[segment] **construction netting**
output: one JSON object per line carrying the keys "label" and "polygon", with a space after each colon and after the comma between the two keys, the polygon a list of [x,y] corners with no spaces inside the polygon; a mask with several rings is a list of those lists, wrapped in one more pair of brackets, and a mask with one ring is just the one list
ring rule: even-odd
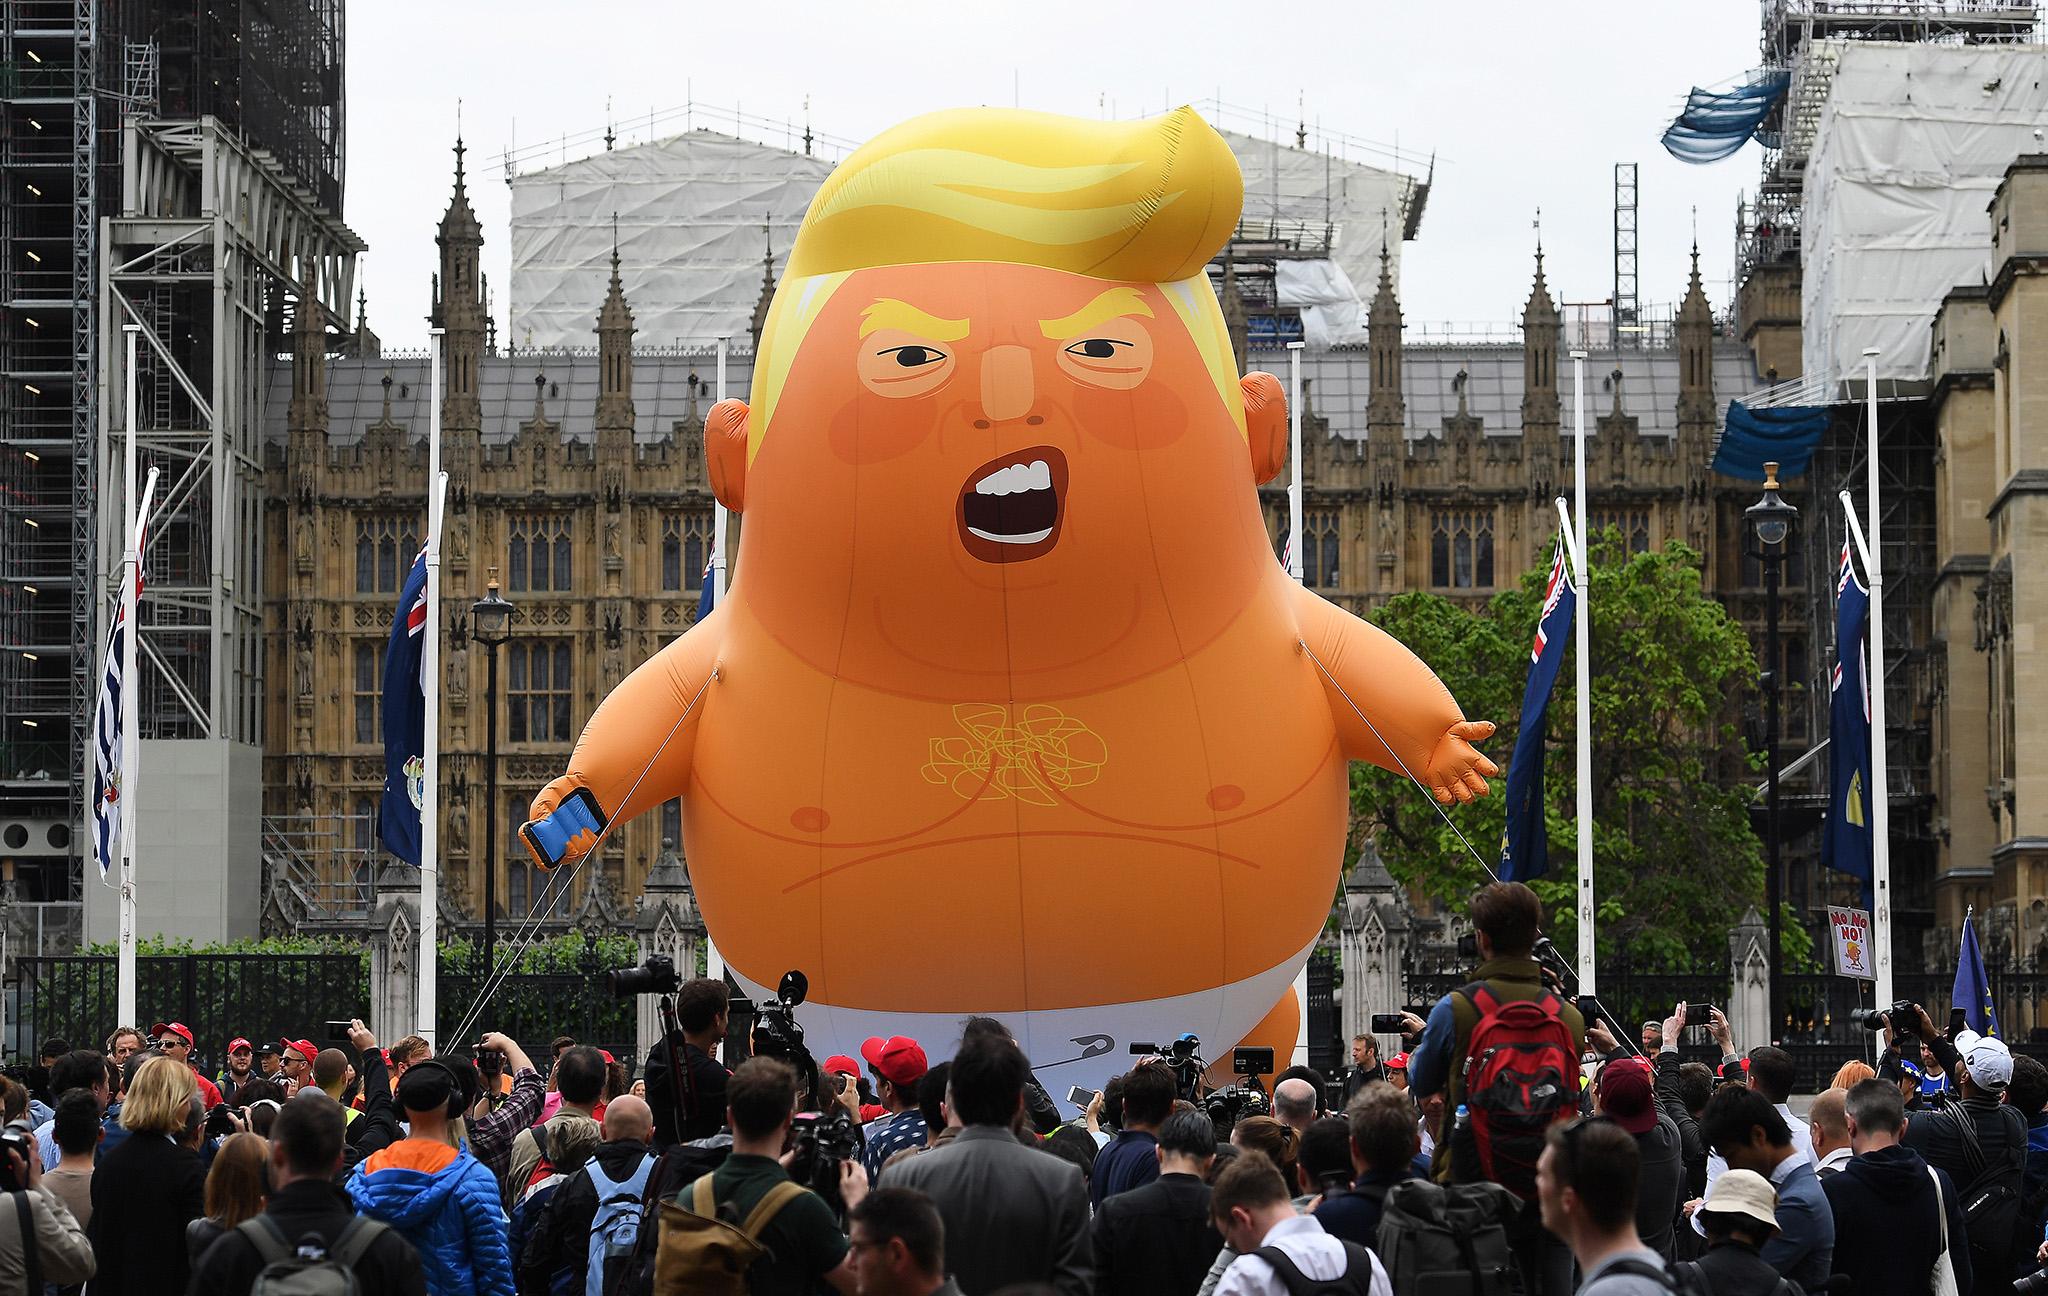
{"label": "construction netting", "polygon": [[637,347],[709,346],[722,336],[749,340],[750,322],[764,283],[764,257],[773,254],[777,277],[802,216],[832,162],[706,130],[695,130],[665,140],[605,152],[517,177],[512,181],[510,341],[518,347],[585,347],[595,345],[594,326],[610,273],[615,221],[623,288],[634,314]]}
{"label": "construction netting", "polygon": [[[592,347],[596,314],[606,292],[616,234],[622,281],[642,348],[713,345],[720,336],[745,339],[764,283],[764,255],[772,255],[777,278],[807,206],[833,162],[705,129],[646,144],[613,150],[517,176],[512,180],[510,341],[518,348]],[[1413,177],[1226,130],[1246,180],[1242,231],[1247,240],[1273,243],[1278,258],[1324,263],[1289,280],[1313,346],[1361,340],[1357,291],[1372,292],[1384,239],[1398,284],[1400,240],[1424,188]]]}
{"label": "construction netting", "polygon": [[1865,347],[1878,348],[1878,378],[1920,382],[1930,377],[1932,317],[1951,287],[1984,282],[1993,248],[1989,203],[2008,167],[2019,154],[2043,151],[2042,132],[2048,125],[2048,49],[2041,46],[1950,46],[1856,42],[1836,45],[1838,62],[1805,174],[1803,228],[1803,346],[1805,372],[1860,377]]}

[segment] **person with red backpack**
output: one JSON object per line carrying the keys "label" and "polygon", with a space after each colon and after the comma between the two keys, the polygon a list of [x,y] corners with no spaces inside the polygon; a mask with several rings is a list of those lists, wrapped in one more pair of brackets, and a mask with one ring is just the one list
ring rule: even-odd
{"label": "person with red backpack", "polygon": [[[1534,953],[1543,915],[1536,893],[1520,882],[1496,882],[1479,890],[1469,909],[1481,962],[1471,982],[1443,996],[1430,1011],[1421,1040],[1409,1056],[1410,1085],[1419,1100],[1442,1093],[1446,1116],[1438,1134],[1433,1176],[1442,1183],[1496,1182],[1527,1203],[1536,1199],[1536,1166],[1551,1126],[1578,1115],[1578,1061],[1585,1043],[1585,1024],[1579,1009],[1546,983]],[[1570,1290],[1570,1252],[1542,1230],[1531,1210],[1515,1247],[1534,1291],[1549,1293]]]}

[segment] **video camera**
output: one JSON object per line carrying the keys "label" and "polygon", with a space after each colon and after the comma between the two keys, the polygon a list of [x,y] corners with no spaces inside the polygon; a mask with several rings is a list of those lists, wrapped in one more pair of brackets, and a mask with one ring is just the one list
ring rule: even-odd
{"label": "video camera", "polygon": [[1260,1077],[1275,1072],[1274,1051],[1271,1047],[1240,1047],[1233,1050],[1233,1072],[1246,1078],[1237,1083],[1210,1093],[1202,1101],[1202,1107],[1216,1129],[1219,1139],[1226,1139],[1237,1122],[1247,1117],[1271,1114],[1271,1099],[1263,1087]]}
{"label": "video camera", "polygon": [[1200,1041],[1196,1035],[1187,1032],[1166,1047],[1150,1042],[1134,1042],[1129,1047],[1130,1054],[1145,1057],[1157,1056],[1174,1072],[1178,1096],[1191,1102],[1199,1101],[1201,1094],[1201,1080],[1208,1066],[1200,1056]]}

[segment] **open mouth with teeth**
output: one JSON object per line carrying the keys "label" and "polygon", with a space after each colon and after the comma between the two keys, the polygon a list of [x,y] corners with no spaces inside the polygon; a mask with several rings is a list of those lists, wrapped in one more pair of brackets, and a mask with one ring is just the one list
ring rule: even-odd
{"label": "open mouth with teeth", "polygon": [[1062,452],[1050,446],[1036,446],[999,457],[974,470],[961,489],[956,514],[961,542],[971,556],[989,562],[1017,562],[1042,556],[1056,545],[1063,519],[1069,468]]}

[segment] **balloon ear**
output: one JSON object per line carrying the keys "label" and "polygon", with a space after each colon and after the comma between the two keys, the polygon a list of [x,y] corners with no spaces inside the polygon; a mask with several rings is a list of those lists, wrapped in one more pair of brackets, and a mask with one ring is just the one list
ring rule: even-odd
{"label": "balloon ear", "polygon": [[743,512],[746,476],[749,410],[745,402],[736,398],[719,401],[708,414],[705,425],[704,439],[712,489],[719,502],[734,513]]}
{"label": "balloon ear", "polygon": [[1256,372],[1245,375],[1240,381],[1252,466],[1255,482],[1264,484],[1276,478],[1285,464],[1287,447],[1287,415],[1285,398],[1279,380],[1271,374]]}

